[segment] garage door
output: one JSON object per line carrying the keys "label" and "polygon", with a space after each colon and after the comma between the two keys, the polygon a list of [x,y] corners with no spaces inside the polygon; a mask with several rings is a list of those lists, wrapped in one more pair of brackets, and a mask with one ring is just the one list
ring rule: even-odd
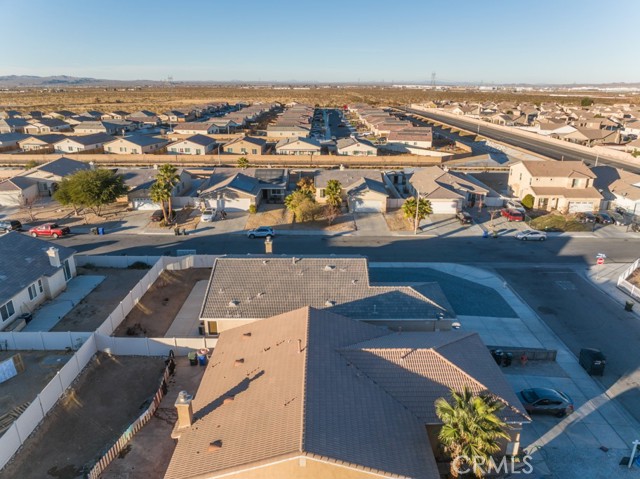
{"label": "garage door", "polygon": [[228,199],[225,198],[220,201],[220,208],[226,211],[248,211],[251,203],[250,199],[246,198],[242,198]]}
{"label": "garage door", "polygon": [[433,213],[436,214],[455,214],[457,211],[457,201],[433,201],[431,202]]}
{"label": "garage door", "polygon": [[354,210],[357,212],[382,212],[382,206],[381,201],[377,200],[367,200],[355,199],[354,202]]}
{"label": "garage door", "polygon": [[156,203],[155,203],[149,199],[135,199],[137,200],[133,200],[133,208],[137,210],[155,210],[160,209],[160,205]]}
{"label": "garage door", "polygon": [[568,208],[570,213],[584,212],[589,211],[589,212],[593,211],[593,203],[591,202],[569,202],[568,204]]}

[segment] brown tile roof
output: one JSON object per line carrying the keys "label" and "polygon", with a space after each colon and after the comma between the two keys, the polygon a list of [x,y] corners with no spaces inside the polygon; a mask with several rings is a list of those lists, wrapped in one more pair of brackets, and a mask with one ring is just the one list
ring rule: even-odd
{"label": "brown tile roof", "polygon": [[554,196],[575,199],[601,199],[602,195],[593,187],[587,188],[574,188],[552,187],[548,187],[530,186],[530,187],[536,196]]}
{"label": "brown tile roof", "polygon": [[[305,456],[390,477],[425,478],[439,477],[425,427],[428,423],[439,424],[434,412],[434,399],[448,396],[450,386],[459,389],[466,386],[477,392],[488,390],[504,403],[503,418],[513,422],[529,422],[514,393],[477,334],[456,332],[422,333],[396,333],[327,312],[307,307],[223,332],[217,344],[193,402],[194,424],[182,432],[165,476],[166,479],[212,478],[289,458]],[[212,441],[221,441],[221,447],[213,452],[208,450]]]}
{"label": "brown tile roof", "polygon": [[452,317],[454,313],[439,285],[435,283],[422,283],[419,292],[412,287],[370,286],[369,281],[367,261],[365,257],[331,257],[251,256],[226,256],[215,259],[200,317],[211,319],[257,319],[266,318],[302,307],[309,306],[320,309],[331,308],[332,312],[354,319],[389,320],[436,319],[441,313],[446,317]]}
{"label": "brown tile roof", "polygon": [[547,161],[525,161],[521,162],[533,177],[551,177],[574,178],[595,178],[595,174],[581,161],[562,161],[551,160]]}
{"label": "brown tile roof", "polygon": [[480,194],[488,194],[489,190],[480,186],[474,182],[465,178],[465,174],[451,171],[446,171],[437,166],[432,166],[423,168],[416,169],[409,179],[412,186],[418,190],[420,195],[432,199],[457,199],[463,197],[462,191],[467,191]]}

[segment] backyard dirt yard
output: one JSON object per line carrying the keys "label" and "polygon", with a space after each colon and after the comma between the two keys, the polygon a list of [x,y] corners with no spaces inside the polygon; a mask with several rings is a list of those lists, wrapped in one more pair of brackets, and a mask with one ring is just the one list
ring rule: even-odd
{"label": "backyard dirt yard", "polygon": [[640,269],[636,269],[632,274],[632,275],[627,278],[627,281],[640,288]]}
{"label": "backyard dirt yard", "polygon": [[197,282],[203,280],[208,280],[211,274],[211,268],[191,268],[184,270],[165,270],[158,278],[120,325],[114,332],[114,336],[164,337],[174,319]]}
{"label": "backyard dirt yard", "polygon": [[72,228],[75,226],[96,225],[107,222],[113,222],[124,221],[128,207],[127,203],[118,202],[106,205],[100,211],[101,215],[97,216],[94,212],[87,208],[79,210],[77,215],[72,207],[64,206],[52,200],[47,200],[40,202],[36,202],[31,209],[25,208],[20,209],[12,218],[20,220],[23,223],[30,226],[36,223],[49,222],[56,222],[62,225]]}
{"label": "backyard dirt yard", "polygon": [[291,216],[283,204],[263,204],[259,206],[258,211],[254,214],[249,214],[245,228],[247,230],[254,229],[260,226],[268,226],[277,227],[281,230],[283,225],[289,225],[291,222]]}
{"label": "backyard dirt yard", "polygon": [[325,214],[321,214],[313,221],[296,222],[293,218],[293,214],[289,211],[281,204],[266,204],[260,205],[259,210],[256,214],[249,214],[245,228],[247,230],[254,229],[260,226],[272,226],[276,231],[307,230],[320,230],[337,232],[344,231],[348,231],[353,229],[353,217],[348,213],[338,215],[330,226]]}
{"label": "backyard dirt yard", "polygon": [[87,464],[91,465],[124,431],[141,413],[158,389],[164,366],[163,358],[115,356],[98,353],[56,406],[51,410],[41,425],[27,441],[15,457],[0,473],[0,479],[32,478],[45,479],[72,479],[82,477],[82,468]]}
{"label": "backyard dirt yard", "polygon": [[401,208],[396,210],[391,210],[386,213],[383,213],[384,218],[390,231],[413,231],[411,223],[404,217]]}
{"label": "backyard dirt yard", "polygon": [[93,268],[78,267],[78,274],[106,276],[105,280],[101,283],[63,318],[51,331],[95,331],[119,304],[119,303],[133,288],[148,271],[147,269]]}
{"label": "backyard dirt yard", "polygon": [[[149,221],[147,228],[151,230],[172,230],[177,226],[181,229],[185,229],[188,231],[196,229],[198,224],[200,215],[198,210],[190,207],[185,207],[179,210],[174,210],[176,214],[176,222],[169,226],[164,226],[159,222],[155,222]],[[153,212],[149,212],[150,217]]]}

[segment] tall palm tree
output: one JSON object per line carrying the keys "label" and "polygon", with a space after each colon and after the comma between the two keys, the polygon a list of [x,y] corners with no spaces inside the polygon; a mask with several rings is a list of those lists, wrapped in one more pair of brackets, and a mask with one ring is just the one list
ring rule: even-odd
{"label": "tall palm tree", "polygon": [[156,181],[150,188],[150,197],[153,202],[160,204],[163,214],[165,224],[169,224],[166,205],[172,194],[160,183]]}
{"label": "tall palm tree", "polygon": [[503,404],[496,399],[487,395],[474,395],[466,386],[461,393],[451,390],[451,403],[444,398],[437,399],[435,403],[436,414],[444,424],[439,434],[439,439],[446,453],[451,457],[450,472],[455,479],[463,469],[471,469],[477,477],[482,477],[484,473],[479,464],[489,464],[491,454],[498,452],[500,448],[499,440],[511,438],[506,431],[506,424],[495,414],[502,409]]}
{"label": "tall palm tree", "polygon": [[172,194],[173,189],[180,181],[180,177],[175,166],[168,164],[164,164],[159,167],[155,184],[159,184],[159,188],[166,190],[167,212],[169,219],[172,215]]}
{"label": "tall palm tree", "polygon": [[418,209],[416,213],[416,197],[408,197],[401,207],[405,218],[412,222],[414,227],[414,233],[416,233],[420,222],[433,212],[430,200],[421,197],[418,202]]}
{"label": "tall palm tree", "polygon": [[341,183],[337,180],[328,180],[325,190],[325,195],[327,204],[335,208],[340,208],[342,201],[342,187]]}

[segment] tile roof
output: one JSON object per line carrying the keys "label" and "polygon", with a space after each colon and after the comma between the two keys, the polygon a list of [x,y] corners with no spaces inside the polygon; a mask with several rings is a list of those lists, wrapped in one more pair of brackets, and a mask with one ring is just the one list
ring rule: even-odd
{"label": "tile roof", "polygon": [[525,161],[521,162],[533,177],[554,177],[571,178],[575,177],[580,178],[595,178],[595,174],[581,161],[562,161],[551,160],[547,161]]}
{"label": "tile roof", "polygon": [[104,143],[111,141],[114,139],[112,136],[105,133],[96,133],[94,134],[78,136],[67,136],[63,141],[69,140],[73,141],[82,145],[88,145]]}
{"label": "tile roof", "polygon": [[72,249],[35,238],[16,232],[8,232],[0,237],[0,304],[2,304],[43,276],[51,276],[60,269],[51,266],[46,250],[53,246],[58,249],[60,260],[63,261],[76,252]]}
{"label": "tile roof", "polygon": [[339,181],[343,188],[347,189],[359,182],[363,178],[367,178],[372,180],[382,182],[382,175],[380,171],[368,169],[346,169],[342,170],[336,169],[326,169],[315,172],[314,181],[316,188],[325,188],[329,180],[335,180]]}
{"label": "tile roof", "polygon": [[392,320],[436,319],[441,313],[445,317],[453,317],[453,311],[437,283],[422,283],[419,292],[413,287],[370,286],[367,262],[365,257],[331,257],[251,256],[224,256],[215,260],[208,288],[200,314],[201,318],[218,319],[231,318],[262,319],[308,305],[320,309],[331,308],[332,312],[354,319]]}
{"label": "tile roof", "polygon": [[475,181],[469,180],[464,173],[450,171],[446,171],[436,165],[428,167],[415,169],[409,180],[412,186],[418,190],[420,194],[432,199],[456,199],[463,196],[462,192],[468,192],[482,194],[488,194],[489,190],[481,186]]}
{"label": "tile roof", "polygon": [[[390,477],[421,478],[438,477],[437,467],[423,423],[416,415],[354,367],[340,352],[344,347],[389,334],[383,329],[326,312],[306,307],[222,333],[193,401],[194,423],[182,432],[164,479],[207,478],[244,470],[284,459],[302,456]],[[221,441],[221,447],[212,452],[207,449],[212,441]],[[231,395],[234,400],[223,403]]]}
{"label": "tile roof", "polygon": [[30,178],[26,176],[16,176],[4,181],[0,181],[0,191],[18,191],[23,190],[37,183],[37,180]]}
{"label": "tile roof", "polygon": [[206,146],[217,143],[215,139],[204,135],[196,134],[185,139],[183,140],[189,142],[203,146]]}
{"label": "tile roof", "polygon": [[117,142],[121,140],[126,141],[138,146],[142,147],[157,144],[165,144],[169,142],[166,139],[149,136],[141,135],[133,135],[114,139],[113,141],[106,143],[108,144]]}
{"label": "tile roof", "polygon": [[575,188],[553,187],[548,187],[530,186],[531,190],[538,196],[556,196],[577,199],[601,199],[602,195],[598,192],[596,188],[591,187],[587,188]]}
{"label": "tile roof", "polygon": [[37,170],[42,171],[61,177],[69,175],[81,170],[87,170],[91,168],[91,166],[85,162],[79,161],[64,157],[61,157],[57,159],[36,167]]}

